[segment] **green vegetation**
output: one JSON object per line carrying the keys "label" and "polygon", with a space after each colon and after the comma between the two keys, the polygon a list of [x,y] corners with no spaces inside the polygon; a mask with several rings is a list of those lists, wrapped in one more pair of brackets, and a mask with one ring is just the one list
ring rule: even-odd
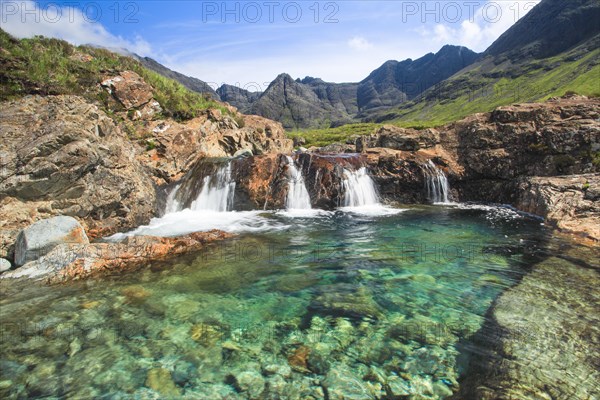
{"label": "green vegetation", "polygon": [[592,163],[596,168],[600,168],[600,151],[597,151],[592,154]]}
{"label": "green vegetation", "polygon": [[349,138],[356,135],[366,135],[374,133],[382,124],[364,123],[358,123],[356,124],[349,124],[334,128],[316,129],[299,130],[287,132],[287,136],[290,138],[302,137],[306,140],[305,147],[316,146],[318,147],[327,145],[333,143],[344,143]]}
{"label": "green vegetation", "polygon": [[[461,119],[471,114],[491,111],[497,107],[514,103],[544,101],[552,97],[561,96],[569,92],[594,97],[600,97],[600,48],[580,56],[568,54],[542,60],[535,60],[520,66],[511,66],[499,65],[484,74],[479,71],[470,71],[449,80],[446,86],[446,92],[439,93],[424,101],[411,103],[394,111],[395,115],[391,122],[404,126],[413,126],[419,124],[427,126],[441,125]],[[516,69],[514,78],[507,77],[507,69]]]}
{"label": "green vegetation", "polygon": [[152,86],[155,99],[161,104],[165,115],[180,120],[185,120],[198,116],[201,111],[210,108],[218,108],[224,113],[229,114],[228,110],[220,104],[200,94],[189,90],[177,82],[145,68],[133,58],[120,55],[107,50],[88,46],[75,47],[62,40],[40,37],[17,40],[0,29],[0,101],[17,98],[30,94],[53,95],[65,94],[80,95],[92,101],[97,101],[108,110],[111,98],[107,92],[98,87],[99,82],[124,70],[130,70],[139,74],[146,82]]}

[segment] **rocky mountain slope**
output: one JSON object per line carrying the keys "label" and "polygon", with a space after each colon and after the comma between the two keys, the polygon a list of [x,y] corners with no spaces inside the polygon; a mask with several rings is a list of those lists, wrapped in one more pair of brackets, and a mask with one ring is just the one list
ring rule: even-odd
{"label": "rocky mountain slope", "polygon": [[[281,122],[285,128],[294,129],[309,127],[315,128],[339,123],[344,121],[349,122],[351,118],[344,105],[344,100],[339,95],[341,91],[328,91],[325,86],[322,91],[316,86],[308,85],[295,80],[287,74],[280,74],[268,87],[251,105],[250,113],[267,117]],[[329,96],[333,92],[338,96]]]}
{"label": "rocky mountain slope", "polygon": [[217,89],[217,93],[220,97],[220,99],[234,106],[244,113],[250,113],[252,108],[252,104],[260,97],[261,93],[259,92],[251,92],[242,88],[233,85],[223,84]]}
{"label": "rocky mountain slope", "polygon": [[240,88],[224,85],[217,90],[222,100],[238,107],[241,111],[256,114],[277,120],[289,129],[320,128],[334,127],[357,120],[369,111],[398,105],[417,96],[427,89],[474,62],[478,55],[467,48],[456,46],[444,46],[437,54],[430,53],[416,60],[388,61],[359,83],[329,83],[317,78],[308,77],[294,80],[287,74],[280,74],[263,93],[251,93]]}
{"label": "rocky mountain slope", "polygon": [[207,83],[197,78],[187,76],[178,72],[172,70],[159,63],[154,59],[147,57],[142,57],[136,56],[139,62],[146,68],[158,73],[163,76],[175,80],[190,90],[207,95],[214,100],[221,100],[220,97],[214,89]]}
{"label": "rocky mountain slope", "polygon": [[378,122],[391,121],[402,124],[435,126],[459,119],[472,113],[490,111],[495,107],[520,101],[540,101],[572,91],[586,95],[600,95],[600,28],[596,22],[600,17],[600,7],[595,0],[579,0],[568,2],[557,0],[544,0],[499,38],[481,55],[464,47],[447,45],[434,54],[430,53],[416,60],[388,61],[359,83],[329,83],[317,78],[293,79],[286,74],[279,75],[264,92],[252,92],[230,85],[222,85],[216,92],[206,83],[173,71],[150,59],[136,57],[147,67],[167,77],[175,79],[190,89],[229,103],[245,113],[257,114],[277,120],[288,129],[323,129],[355,122]]}
{"label": "rocky mountain slope", "polygon": [[551,57],[567,50],[578,44],[590,39],[599,34],[600,7],[595,0],[574,0],[566,2],[559,0],[544,0],[493,43],[486,51],[485,55],[494,56],[507,55],[513,59],[522,59],[526,57],[532,57],[540,59]]}
{"label": "rocky mountain slope", "polygon": [[371,115],[367,119],[371,121],[397,121],[421,123],[425,121],[432,125],[446,123],[476,112],[487,112],[498,106],[518,102],[542,101],[553,96],[561,96],[570,90],[585,95],[600,96],[600,26],[597,22],[600,17],[600,3],[593,0],[580,0],[569,2],[558,0],[543,0],[524,17],[509,29],[486,50],[481,58],[468,67],[430,89],[414,100],[393,109]]}
{"label": "rocky mountain slope", "polygon": [[478,54],[464,47],[446,45],[436,54],[430,53],[414,61],[410,59],[401,62],[395,61],[388,61],[374,71],[364,80],[359,83],[357,95],[359,110],[363,113],[380,108],[395,106],[418,96],[426,90],[457,72],[470,65],[478,58]]}

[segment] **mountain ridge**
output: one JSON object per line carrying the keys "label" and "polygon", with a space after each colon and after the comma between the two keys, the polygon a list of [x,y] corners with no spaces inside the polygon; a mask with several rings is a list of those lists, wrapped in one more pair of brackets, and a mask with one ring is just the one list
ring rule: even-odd
{"label": "mountain ridge", "polygon": [[[240,88],[233,89],[232,85],[224,85],[216,91],[222,100],[228,102],[242,111],[256,114],[282,122],[287,129],[318,128],[333,127],[360,120],[365,112],[394,106],[417,96],[424,91],[474,62],[480,55],[463,46],[444,45],[437,53],[429,53],[415,60],[407,59],[402,61],[388,60],[360,82],[338,83],[325,82],[321,79],[308,76],[303,79],[294,79],[287,73],[279,74],[265,91],[257,95]],[[284,91],[287,86],[292,91]]]}

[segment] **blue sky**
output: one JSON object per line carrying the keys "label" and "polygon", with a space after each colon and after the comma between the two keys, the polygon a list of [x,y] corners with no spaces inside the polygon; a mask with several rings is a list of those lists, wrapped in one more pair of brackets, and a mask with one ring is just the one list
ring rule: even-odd
{"label": "blue sky", "polygon": [[491,1],[487,0],[443,1],[133,1],[24,1],[0,0],[0,25],[14,36],[23,37],[39,34],[62,38],[76,44],[92,43],[109,47],[120,47],[155,59],[173,69],[201,79],[216,87],[223,83],[233,84],[252,90],[263,90],[279,73],[286,72],[295,77],[311,76],[334,82],[359,81],[388,59],[418,58],[429,52],[436,52],[445,44],[462,45],[481,52],[536,4],[540,0]]}

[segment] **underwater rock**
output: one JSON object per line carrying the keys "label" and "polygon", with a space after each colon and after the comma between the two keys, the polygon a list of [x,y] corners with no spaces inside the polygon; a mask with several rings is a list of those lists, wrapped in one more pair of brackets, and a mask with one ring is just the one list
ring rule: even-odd
{"label": "underwater rock", "polygon": [[10,388],[13,384],[14,383],[10,380],[1,380],[0,383],[0,390],[5,390]]}
{"label": "underwater rock", "polygon": [[190,334],[192,339],[205,345],[212,345],[216,343],[223,335],[223,330],[221,327],[208,324],[204,323],[200,323],[192,326],[190,330]]}
{"label": "underwater rock", "polygon": [[279,375],[285,378],[287,378],[291,377],[292,373],[291,367],[287,365],[277,364],[270,364],[263,367],[263,373],[266,375]]}
{"label": "underwater rock", "polygon": [[86,309],[93,309],[99,306],[102,303],[99,301],[86,301],[82,303],[81,304],[81,308]]}
{"label": "underwater rock", "polygon": [[307,366],[310,371],[321,375],[325,375],[330,368],[330,364],[328,354],[324,354],[316,349],[310,352],[307,359]]}
{"label": "underwater rock", "polygon": [[121,294],[124,295],[129,303],[137,304],[142,303],[151,295],[151,292],[146,289],[140,285],[133,285],[126,287],[121,290]]}
{"label": "underwater rock", "polygon": [[363,287],[355,288],[357,287],[347,288],[342,285],[336,285],[336,287],[331,287],[329,291],[325,291],[314,299],[309,307],[309,311],[315,314],[327,316],[344,317],[357,320],[361,320],[366,318],[376,320],[380,318],[382,314],[380,307],[376,303],[367,289]]}
{"label": "underwater rock", "polygon": [[299,372],[308,372],[309,368],[308,367],[308,357],[311,352],[310,348],[306,346],[299,346],[288,358],[288,362],[291,367]]}
{"label": "underwater rock", "polygon": [[390,397],[395,398],[400,398],[404,396],[410,396],[410,383],[403,379],[397,376],[393,375],[388,377],[385,381],[385,386],[386,392]]}
{"label": "underwater rock", "polygon": [[454,393],[453,392],[448,386],[448,385],[440,381],[433,383],[433,391],[435,395],[441,398],[445,398],[450,396]]}
{"label": "underwater rock", "polygon": [[171,397],[176,397],[181,395],[181,390],[176,385],[173,381],[171,375],[169,371],[163,368],[155,368],[148,371],[146,382],[145,385],[164,396]]}
{"label": "underwater rock", "polygon": [[173,370],[171,374],[174,382],[179,385],[183,386],[192,379],[195,372],[195,368],[193,364],[182,360],[178,360],[173,367]]}
{"label": "underwater rock", "polygon": [[[597,328],[600,324],[600,314],[597,294],[600,281],[596,266],[590,265],[585,267],[558,257],[550,257],[532,267],[531,272],[524,276],[520,283],[504,292],[496,301],[485,323],[473,339],[475,353],[471,358],[466,377],[461,383],[457,397],[487,400],[502,398],[520,398],[585,399],[600,398],[597,348],[600,344]],[[568,248],[561,248],[561,255],[568,254]],[[586,262],[575,257],[573,261]]]}
{"label": "underwater rock", "polygon": [[280,375],[273,375],[266,380],[266,389],[271,398],[275,399],[285,397],[287,387],[287,383],[284,378]]}
{"label": "underwater rock", "polygon": [[503,285],[504,283],[503,281],[499,276],[491,274],[482,274],[478,279],[479,282],[484,283],[490,284]]}
{"label": "underwater rock", "polygon": [[331,368],[326,377],[322,382],[323,386],[326,390],[328,398],[331,400],[371,400],[374,398],[371,394],[365,383],[359,378],[344,364],[334,364]]}
{"label": "underwater rock", "polygon": [[251,399],[260,398],[260,395],[264,392],[265,386],[265,381],[261,374],[255,371],[249,370],[234,374],[233,373],[230,377],[235,388],[240,392],[247,394]]}

